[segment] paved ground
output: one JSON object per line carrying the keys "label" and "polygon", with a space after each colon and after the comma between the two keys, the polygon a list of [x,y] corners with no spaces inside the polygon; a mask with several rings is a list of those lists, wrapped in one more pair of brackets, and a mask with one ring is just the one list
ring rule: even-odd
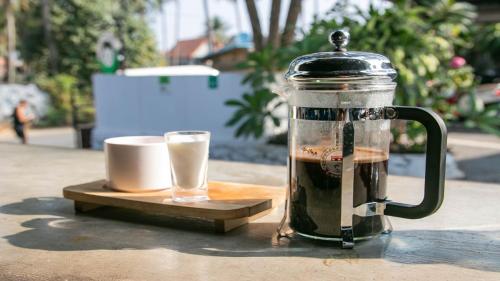
{"label": "paved ground", "polygon": [[500,183],[500,138],[492,135],[473,133],[449,133],[448,146],[455,158],[461,170],[465,172],[467,181],[492,182]]}
{"label": "paved ground", "polygon": [[[76,148],[75,131],[70,127],[59,127],[55,128],[30,129],[28,135],[28,143],[36,145],[50,146],[72,148]],[[19,139],[11,129],[7,127],[2,127],[4,128],[0,128],[0,143],[20,143]]]}
{"label": "paved ground", "polygon": [[[492,135],[477,133],[468,133],[450,132],[448,138],[448,147],[456,159],[461,170],[465,172],[466,176],[466,180],[484,182],[493,182],[500,183],[500,138]],[[29,143],[38,145],[75,148],[75,134],[73,129],[69,127],[63,127],[59,128],[37,129],[31,129],[29,136]],[[0,143],[19,143],[14,134],[9,128],[0,129]],[[236,161],[241,161],[241,159],[232,159]]]}

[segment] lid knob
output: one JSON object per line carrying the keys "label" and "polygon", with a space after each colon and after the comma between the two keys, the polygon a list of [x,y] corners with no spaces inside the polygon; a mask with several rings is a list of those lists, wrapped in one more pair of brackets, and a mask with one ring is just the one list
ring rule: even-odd
{"label": "lid knob", "polygon": [[329,37],[330,43],[334,45],[335,47],[335,51],[346,51],[345,45],[346,47],[349,42],[350,36],[349,32],[348,32],[344,30],[335,30],[335,31],[331,33]]}

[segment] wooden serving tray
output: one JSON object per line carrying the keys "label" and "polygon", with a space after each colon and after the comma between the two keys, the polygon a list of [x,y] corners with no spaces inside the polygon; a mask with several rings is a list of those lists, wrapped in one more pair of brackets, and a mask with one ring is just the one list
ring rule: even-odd
{"label": "wooden serving tray", "polygon": [[197,218],[214,222],[215,232],[226,232],[238,227],[267,214],[275,207],[285,200],[285,187],[256,185],[222,182],[209,182],[209,201],[190,203],[179,203],[171,201],[171,194],[170,190],[139,193],[128,193],[111,190],[105,186],[105,180],[100,180],[87,183],[65,187],[63,191],[63,196],[68,199],[73,200],[76,212],[86,212],[104,206],[117,207],[136,210],[155,215],[175,217]]}

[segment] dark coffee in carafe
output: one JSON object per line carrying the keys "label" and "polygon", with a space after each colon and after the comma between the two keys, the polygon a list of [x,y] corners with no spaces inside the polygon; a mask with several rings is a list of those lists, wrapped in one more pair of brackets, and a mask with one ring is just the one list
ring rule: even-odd
{"label": "dark coffee in carafe", "polygon": [[[290,226],[300,234],[330,238],[340,237],[340,232],[342,165],[342,159],[341,152],[337,149],[319,146],[313,147],[304,146],[290,157]],[[388,159],[387,154],[379,150],[361,147],[355,148],[354,157],[354,198],[353,207],[369,202],[382,201],[386,199],[386,185],[388,165]],[[360,217],[354,215],[353,220],[354,237],[368,237],[381,233],[385,227],[382,216]]]}

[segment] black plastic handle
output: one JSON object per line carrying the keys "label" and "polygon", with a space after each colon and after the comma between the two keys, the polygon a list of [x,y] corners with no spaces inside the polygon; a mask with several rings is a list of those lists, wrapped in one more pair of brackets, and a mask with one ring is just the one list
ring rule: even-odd
{"label": "black plastic handle", "polygon": [[426,128],[427,134],[426,164],[425,169],[425,188],[423,201],[418,205],[412,205],[396,202],[388,201],[384,213],[386,215],[412,219],[422,218],[430,215],[439,209],[442,203],[444,195],[445,162],[446,154],[447,129],[444,122],[437,114],[430,110],[422,108],[416,107],[391,106],[385,108],[385,119],[397,119],[418,121]]}

